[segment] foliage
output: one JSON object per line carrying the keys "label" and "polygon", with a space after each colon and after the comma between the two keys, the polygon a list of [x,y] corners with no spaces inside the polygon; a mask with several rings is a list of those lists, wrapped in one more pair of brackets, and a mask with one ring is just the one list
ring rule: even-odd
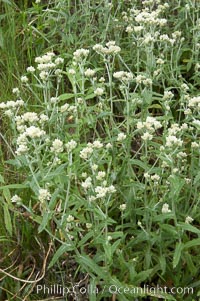
{"label": "foliage", "polygon": [[199,295],[199,256],[198,251],[200,243],[199,214],[199,157],[200,153],[199,134],[200,125],[199,112],[200,108],[199,83],[199,6],[197,1],[190,2],[182,0],[164,4],[159,1],[79,1],[20,1],[16,3],[4,0],[1,9],[2,30],[0,36],[2,76],[1,89],[3,93],[0,108],[2,113],[0,186],[1,194],[0,212],[2,217],[0,224],[1,257],[0,262],[0,297],[5,299],[34,300],[63,294],[37,288],[51,287],[55,284],[68,288],[66,300],[158,300],[191,300]]}

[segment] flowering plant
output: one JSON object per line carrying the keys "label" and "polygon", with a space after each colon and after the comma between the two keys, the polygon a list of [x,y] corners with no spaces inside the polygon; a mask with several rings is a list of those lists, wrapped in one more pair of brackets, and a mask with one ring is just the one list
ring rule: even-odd
{"label": "flowering plant", "polygon": [[[44,249],[46,239],[50,244],[43,261],[43,267],[39,276],[34,269],[29,276],[35,275],[35,284],[41,280],[46,281],[45,271],[63,271],[66,267],[72,276],[67,276],[67,281],[79,287],[80,279],[83,275],[89,284],[101,288],[108,284],[122,287],[126,285],[143,287],[145,282],[152,285],[157,281],[160,286],[170,282],[175,286],[179,284],[193,287],[197,285],[193,280],[199,274],[196,265],[198,261],[197,250],[199,243],[199,215],[197,210],[199,201],[199,161],[200,97],[198,91],[198,81],[199,67],[196,63],[193,77],[187,80],[182,57],[187,40],[179,25],[174,31],[168,24],[172,20],[168,16],[170,8],[176,13],[176,9],[173,5],[159,1],[145,0],[140,3],[136,1],[130,2],[126,11],[122,11],[118,19],[114,18],[111,4],[105,7],[119,30],[116,39],[75,49],[71,55],[65,52],[58,55],[52,50],[36,57],[32,64],[20,78],[20,85],[12,89],[14,100],[0,102],[0,109],[4,120],[8,120],[13,134],[10,142],[2,132],[0,137],[13,157],[6,162],[14,167],[19,176],[17,181],[2,184],[5,228],[11,238],[14,230],[11,217],[15,216],[19,219],[27,218],[26,222],[34,233],[36,242]],[[193,23],[197,15],[196,7],[191,5],[182,7],[179,18],[183,14],[188,23],[188,13]],[[171,294],[145,292],[139,294],[133,298],[154,297],[169,300],[176,300]],[[192,59],[195,63],[200,51],[196,46],[192,51]],[[102,291],[102,298],[115,297],[110,291]],[[100,300],[98,295],[89,292],[87,296],[90,300]],[[133,300],[130,294],[126,296],[119,294],[118,300]],[[186,265],[184,277],[176,277],[176,273],[180,275]],[[12,273],[8,273],[3,268],[0,272],[12,277]],[[73,298],[78,298],[78,291],[73,291]],[[198,38],[194,31],[193,41]],[[115,13],[122,8],[118,5]],[[67,264],[67,259],[75,264]],[[41,1],[37,1],[37,10]],[[166,34],[166,27],[171,30]],[[31,284],[28,277],[27,285]]]}

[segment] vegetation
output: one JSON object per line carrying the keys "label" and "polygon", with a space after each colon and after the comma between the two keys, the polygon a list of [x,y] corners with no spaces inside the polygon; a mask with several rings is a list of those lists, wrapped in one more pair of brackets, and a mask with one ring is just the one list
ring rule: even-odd
{"label": "vegetation", "polygon": [[200,147],[200,97],[199,92],[200,8],[199,1],[176,0],[165,2],[160,0],[102,1],[85,0],[25,1],[2,0],[0,8],[0,65],[1,73],[0,126],[0,192],[0,300],[117,300],[121,301],[132,300],[178,300],[193,301],[199,297],[199,275],[200,215],[199,211]]}

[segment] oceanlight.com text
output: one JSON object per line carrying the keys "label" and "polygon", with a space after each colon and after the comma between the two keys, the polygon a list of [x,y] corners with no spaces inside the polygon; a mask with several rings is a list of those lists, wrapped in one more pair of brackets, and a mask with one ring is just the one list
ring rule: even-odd
{"label": "oceanlight.com text", "polygon": [[118,295],[132,295],[147,294],[158,296],[162,294],[181,295],[191,295],[195,292],[192,287],[172,287],[162,286],[162,287],[158,285],[153,287],[154,286],[144,285],[143,287],[125,286],[121,287],[113,284],[111,285],[105,285],[100,288],[95,286],[90,285],[86,286],[80,286],[79,284],[69,287],[58,284],[54,284],[49,286],[43,285],[37,285],[36,290],[37,294],[41,293],[47,295],[61,295],[63,296],[80,294],[83,295],[93,294],[97,295],[99,294],[108,293]]}
{"label": "oceanlight.com text", "polygon": [[144,287],[129,287],[131,286],[125,287],[119,287],[115,285],[110,285],[108,289],[109,293],[114,294],[122,294],[120,295],[129,294],[133,295],[140,294],[150,294],[154,295],[163,294],[170,294],[174,295],[179,294],[184,295],[189,294],[193,294],[193,288],[191,287],[172,287],[162,286],[162,287],[158,285],[154,287],[148,285],[144,285]]}

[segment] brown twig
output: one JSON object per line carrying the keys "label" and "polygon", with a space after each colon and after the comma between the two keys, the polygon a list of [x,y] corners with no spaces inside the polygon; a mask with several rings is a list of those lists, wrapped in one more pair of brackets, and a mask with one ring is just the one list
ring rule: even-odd
{"label": "brown twig", "polygon": [[21,279],[12,275],[4,270],[0,268],[0,272],[10,277],[15,280],[25,283],[34,284],[40,281],[44,278],[45,274],[46,266],[48,257],[51,249],[52,243],[52,241],[49,245],[49,249],[48,250],[45,258],[44,259],[43,265],[42,268],[42,273],[40,277],[38,279],[37,277],[39,273],[37,273],[35,280],[29,281],[31,280],[27,280]]}

